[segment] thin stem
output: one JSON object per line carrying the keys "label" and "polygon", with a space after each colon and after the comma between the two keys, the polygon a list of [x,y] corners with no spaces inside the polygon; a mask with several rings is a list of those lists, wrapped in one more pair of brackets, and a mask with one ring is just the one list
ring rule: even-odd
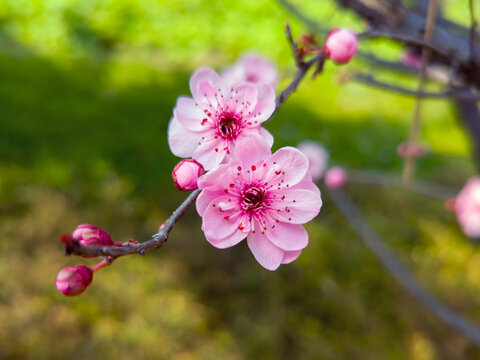
{"label": "thin stem", "polygon": [[406,189],[423,195],[442,200],[448,200],[454,198],[458,194],[458,190],[442,185],[423,180],[416,179],[412,181],[406,186],[403,184],[401,178],[385,172],[374,171],[354,169],[348,169],[348,181],[352,183],[377,185],[398,187]]}
{"label": "thin stem", "polygon": [[475,44],[476,38],[475,40],[477,21],[476,23],[475,15],[474,2],[473,0],[469,0],[469,7],[471,26],[470,25],[469,38],[470,52],[470,56],[474,62],[476,61],[475,56]]}
{"label": "thin stem", "polygon": [[155,234],[154,234],[150,240],[140,243],[135,243],[129,242],[123,243],[123,247],[113,246],[75,246],[71,253],[75,255],[104,256],[110,256],[114,258],[132,254],[137,254],[144,255],[146,251],[159,248],[167,241],[169,233],[180,219],[195,201],[201,191],[197,189],[190,194],[184,201],[172,214],[165,223],[165,226]]}
{"label": "thin stem", "polygon": [[385,243],[381,237],[371,228],[357,208],[347,195],[340,189],[333,190],[327,188],[326,190],[329,196],[350,223],[363,242],[367,247],[398,282],[403,285],[408,292],[416,298],[429,310],[445,323],[472,341],[480,347],[480,329],[463,316],[451,309],[420,284]]}
{"label": "thin stem", "polygon": [[[421,97],[416,98],[412,124],[407,144],[407,154],[402,179],[404,184],[408,184],[412,176],[414,169],[414,163],[415,159],[409,150],[413,147],[418,135],[421,121]],[[437,0],[430,0],[429,3],[425,29],[424,40],[427,44],[433,35],[435,23],[437,4]],[[430,50],[425,47],[422,50],[422,61],[418,90],[419,94],[423,92],[426,75],[426,69],[430,54]]]}

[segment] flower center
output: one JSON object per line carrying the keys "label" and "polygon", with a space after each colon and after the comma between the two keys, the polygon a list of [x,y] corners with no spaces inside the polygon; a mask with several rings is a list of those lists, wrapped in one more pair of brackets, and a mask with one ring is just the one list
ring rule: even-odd
{"label": "flower center", "polygon": [[265,208],[266,205],[265,200],[267,196],[266,192],[262,189],[255,186],[252,186],[242,192],[242,199],[241,206],[244,211],[249,212],[257,212]]}
{"label": "flower center", "polygon": [[222,115],[219,119],[217,126],[219,132],[222,137],[230,139],[236,138],[240,131],[241,127],[239,119],[232,113],[227,113]]}

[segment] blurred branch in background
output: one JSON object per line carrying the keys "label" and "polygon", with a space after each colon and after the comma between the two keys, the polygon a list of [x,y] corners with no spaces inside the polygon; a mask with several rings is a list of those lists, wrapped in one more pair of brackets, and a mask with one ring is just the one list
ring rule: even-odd
{"label": "blurred branch in background", "polygon": [[360,237],[364,243],[383,265],[403,286],[441,320],[471,340],[480,347],[480,330],[468,320],[445,305],[418,282],[415,278],[400,261],[380,237],[368,224],[354,204],[342,189],[326,189],[329,196],[345,217]]}

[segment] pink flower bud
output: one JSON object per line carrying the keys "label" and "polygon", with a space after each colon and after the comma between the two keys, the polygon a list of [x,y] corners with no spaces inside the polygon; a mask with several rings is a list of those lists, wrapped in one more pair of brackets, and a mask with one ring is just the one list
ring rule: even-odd
{"label": "pink flower bud", "polygon": [[409,66],[419,69],[422,67],[422,60],[421,55],[413,51],[409,50],[403,54],[401,61],[403,64]]}
{"label": "pink flower bud", "polygon": [[455,200],[455,211],[459,223],[464,233],[468,236],[474,238],[480,238],[480,178],[479,176],[469,179],[461,191],[460,191]]}
{"label": "pink flower bud", "polygon": [[79,246],[110,246],[114,244],[109,234],[98,227],[90,224],[83,224],[78,226],[72,235],[73,240],[77,242]]}
{"label": "pink flower bud", "polygon": [[331,168],[326,172],[324,181],[325,181],[326,186],[330,188],[339,188],[343,186],[344,186],[347,181],[347,174],[345,170],[341,167],[337,166]]}
{"label": "pink flower bud", "polygon": [[55,280],[55,284],[57,289],[61,292],[67,296],[75,296],[81,294],[89,286],[91,282],[93,277],[93,273],[91,269],[86,266],[82,265],[76,266],[68,266],[60,270]]}
{"label": "pink flower bud", "polygon": [[425,148],[418,144],[412,143],[414,144],[408,144],[408,142],[403,142],[398,145],[397,150],[397,154],[400,156],[405,158],[410,156],[416,158],[423,157],[427,154],[427,150]]}
{"label": "pink flower bud", "polygon": [[197,181],[199,177],[206,173],[203,166],[196,161],[192,159],[184,159],[177,164],[174,168],[172,172],[172,177],[176,187],[182,191],[187,191],[194,190],[198,188]]}
{"label": "pink flower bud", "polygon": [[326,54],[331,59],[337,64],[346,64],[356,55],[358,46],[358,40],[356,34],[349,30],[336,28],[336,29],[331,30],[327,37],[325,46]]}

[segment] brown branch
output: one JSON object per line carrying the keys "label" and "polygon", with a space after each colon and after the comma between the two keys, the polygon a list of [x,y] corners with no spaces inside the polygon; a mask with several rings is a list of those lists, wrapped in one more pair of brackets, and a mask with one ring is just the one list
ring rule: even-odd
{"label": "brown branch", "polygon": [[[407,155],[405,161],[402,178],[404,183],[407,184],[410,180],[414,171],[415,159],[411,154],[410,149],[416,141],[421,123],[421,110],[422,98],[417,96],[415,103],[415,106],[413,115],[413,119],[410,132],[407,143]],[[427,16],[424,35],[424,40],[427,44],[433,35],[434,31],[437,7],[437,0],[429,0],[429,3],[427,11]],[[418,92],[423,92],[424,86],[426,79],[426,71],[430,56],[430,49],[425,47],[422,48],[421,60],[422,60],[419,78]]]}
{"label": "brown branch", "polygon": [[114,258],[127,255],[136,254],[144,255],[149,250],[160,248],[167,240],[170,232],[178,221],[186,212],[195,201],[200,192],[198,189],[192,192],[176,210],[172,214],[164,224],[164,225],[150,240],[140,243],[125,242],[123,246],[79,246],[77,243],[72,250],[68,254],[78,255],[99,256],[110,256]]}
{"label": "brown branch", "polygon": [[413,96],[423,98],[438,99],[453,98],[453,99],[469,103],[474,103],[480,101],[480,94],[473,93],[470,89],[452,89],[440,92],[432,92],[412,90],[396,85],[387,83],[377,80],[370,75],[361,74],[357,74],[352,77],[353,80],[383,89],[389,90],[396,93],[409,96]]}
{"label": "brown branch", "polygon": [[476,38],[475,40],[477,22],[476,22],[474,10],[474,2],[473,0],[469,0],[469,4],[470,18],[471,24],[469,34],[470,54],[471,57],[474,63],[476,62],[475,49],[475,44]]}
{"label": "brown branch", "polygon": [[354,229],[368,249],[373,253],[383,266],[406,290],[426,307],[430,311],[446,324],[465,336],[478,346],[480,346],[480,329],[474,324],[460,314],[451,309],[437,298],[422,285],[415,278],[397,257],[382,239],[369,225],[358,209],[345,192],[340,189],[331,189],[327,188],[326,190],[329,196]]}
{"label": "brown branch", "polygon": [[325,54],[319,54],[307,62],[298,64],[298,70],[294,78],[290,84],[277,96],[276,101],[276,108],[274,114],[277,112],[282,105],[297,88],[300,83],[310,68],[316,64],[322,64],[325,60]]}

